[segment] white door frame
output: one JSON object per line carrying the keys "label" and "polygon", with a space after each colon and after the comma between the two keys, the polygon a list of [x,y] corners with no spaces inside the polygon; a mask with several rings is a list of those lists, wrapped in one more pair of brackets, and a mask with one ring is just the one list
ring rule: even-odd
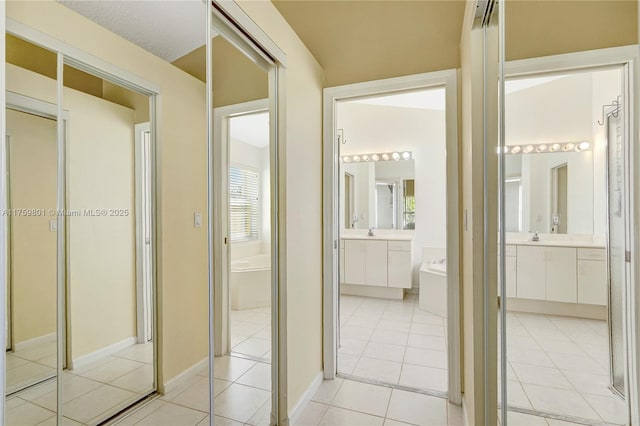
{"label": "white door frame", "polygon": [[323,314],[324,320],[323,341],[324,379],[335,379],[337,371],[337,329],[339,322],[337,309],[339,296],[338,292],[339,274],[338,256],[339,226],[339,192],[338,188],[339,154],[336,123],[336,105],[338,101],[365,96],[388,94],[394,92],[441,87],[445,88],[446,106],[446,126],[447,236],[447,276],[448,292],[447,296],[449,337],[448,342],[448,391],[449,399],[452,403],[461,404],[460,303],[460,240],[458,146],[458,117],[457,70],[441,71],[339,86],[324,89],[323,110],[323,211],[324,222],[323,237],[324,242],[323,257]]}
{"label": "white door frame", "polygon": [[[627,314],[626,323],[628,327],[626,335],[628,352],[629,379],[627,385],[628,392],[627,399],[630,406],[631,424],[640,425],[640,326],[640,273],[637,269],[640,261],[640,240],[638,234],[640,227],[640,184],[640,165],[639,132],[640,128],[636,115],[640,109],[640,75],[639,71],[640,55],[637,45],[633,45],[527,59],[505,62],[505,77],[511,77],[560,72],[570,72],[582,69],[593,69],[619,66],[624,68],[626,75],[623,79],[623,91],[625,99],[625,116],[628,120],[627,129],[629,133],[626,138],[629,155],[627,162],[629,170],[628,188],[629,188],[627,212],[628,222],[626,249],[631,252],[631,261],[628,265],[627,302]],[[490,327],[485,333],[498,333],[497,327]],[[484,407],[488,410],[494,410],[496,407]]]}
{"label": "white door frame", "polygon": [[230,163],[230,143],[229,120],[235,117],[269,111],[269,99],[264,99],[221,107],[213,109],[214,143],[214,155],[215,161],[214,178],[219,184],[215,187],[216,202],[220,209],[215,209],[220,213],[214,224],[215,233],[223,239],[221,250],[214,255],[215,264],[221,266],[214,277],[215,299],[215,337],[215,355],[219,356],[229,354],[231,350],[230,321],[230,293],[229,289],[230,267],[230,255],[231,245],[230,236],[228,174]]}
{"label": "white door frame", "polygon": [[[145,172],[144,164],[148,161],[149,167],[153,168],[152,163],[151,148],[147,152],[143,146],[144,141],[142,134],[152,131],[150,122],[134,124],[135,164],[135,212],[136,234],[136,329],[137,343],[142,344],[152,340],[155,331],[153,327],[153,320],[149,321],[149,316],[154,314],[150,305],[149,292],[153,293],[153,256],[151,252],[150,265],[145,265],[145,254],[146,246],[152,245],[152,238],[151,217],[144,215],[144,191],[148,191],[145,198],[151,203],[151,189],[143,185],[148,173],[149,179],[151,179],[152,170]],[[151,286],[150,290],[146,287],[147,278]],[[144,233],[148,228],[148,234]],[[149,181],[151,187],[154,186]]]}

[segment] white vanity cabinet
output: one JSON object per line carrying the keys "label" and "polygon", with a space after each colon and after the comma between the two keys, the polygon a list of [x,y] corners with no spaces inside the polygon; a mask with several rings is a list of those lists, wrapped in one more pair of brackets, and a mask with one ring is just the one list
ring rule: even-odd
{"label": "white vanity cabinet", "polygon": [[555,301],[560,302],[577,302],[576,263],[576,248],[563,247],[530,246],[517,246],[517,297],[526,299]]}
{"label": "white vanity cabinet", "polygon": [[412,253],[411,241],[402,240],[370,239],[344,239],[341,243],[341,258],[342,264],[339,270],[344,271],[341,276],[341,282],[350,285],[354,284],[368,286],[397,288],[398,289],[411,288],[412,280]]}
{"label": "white vanity cabinet", "polygon": [[388,260],[388,287],[406,288],[410,288],[411,286],[412,265],[411,242],[407,241],[388,241],[388,250],[387,254]]}
{"label": "white vanity cabinet", "polygon": [[546,300],[545,251],[545,247],[529,246],[517,246],[517,297],[520,298],[538,300]]}
{"label": "white vanity cabinet", "polygon": [[[506,280],[508,297],[533,300],[594,305],[607,305],[607,282],[606,249],[602,248],[590,248],[559,246],[553,246],[522,244],[524,245],[508,245],[506,252]],[[512,281],[508,278],[513,274],[514,262],[516,279]],[[508,255],[515,250],[515,258]]]}
{"label": "white vanity cabinet", "polygon": [[545,260],[546,294],[546,300],[552,301],[573,303],[577,302],[576,260],[576,248],[560,247],[545,247]]}
{"label": "white vanity cabinet", "polygon": [[505,266],[506,296],[512,298],[517,296],[517,251],[515,246],[505,246]]}
{"label": "white vanity cabinet", "polygon": [[607,274],[606,251],[602,249],[585,249],[579,248],[577,252],[577,274],[578,296],[578,303],[601,305],[605,305],[608,303],[607,290]]}

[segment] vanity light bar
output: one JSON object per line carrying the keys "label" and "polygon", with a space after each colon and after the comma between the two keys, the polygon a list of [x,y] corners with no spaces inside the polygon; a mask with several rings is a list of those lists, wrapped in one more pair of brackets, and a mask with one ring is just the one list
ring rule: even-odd
{"label": "vanity light bar", "polygon": [[391,161],[410,160],[414,158],[413,153],[408,151],[402,152],[378,153],[366,154],[346,155],[341,157],[342,162],[347,163],[369,162],[386,161]]}
{"label": "vanity light bar", "polygon": [[552,143],[529,144],[521,145],[511,145],[504,147],[504,154],[527,154],[563,152],[581,152],[591,149],[591,144],[587,141],[582,141],[578,142]]}

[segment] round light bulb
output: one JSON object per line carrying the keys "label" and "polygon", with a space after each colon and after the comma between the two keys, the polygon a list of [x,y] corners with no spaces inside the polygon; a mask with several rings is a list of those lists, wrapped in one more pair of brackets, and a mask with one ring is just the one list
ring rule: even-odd
{"label": "round light bulb", "polygon": [[563,151],[567,152],[568,151],[573,150],[575,146],[573,143],[566,143],[563,147]]}
{"label": "round light bulb", "polygon": [[382,158],[384,161],[388,161],[389,159],[389,155],[387,153],[383,153],[385,154],[382,154]]}
{"label": "round light bulb", "polygon": [[589,148],[590,147],[590,143],[585,141],[583,141],[576,147],[576,151],[583,151]]}
{"label": "round light bulb", "polygon": [[398,161],[400,158],[400,154],[396,152],[395,151],[392,155],[393,160]]}
{"label": "round light bulb", "polygon": [[532,145],[528,145],[524,148],[523,152],[525,153],[529,153],[533,151],[534,150],[534,146]]}
{"label": "round light bulb", "polygon": [[350,163],[351,161],[351,157],[347,156],[343,156],[345,157],[342,157],[344,163]]}
{"label": "round light bulb", "polygon": [[379,159],[379,155],[377,154],[372,154],[371,159],[374,161],[378,161]]}
{"label": "round light bulb", "polygon": [[547,145],[543,144],[541,144],[537,146],[537,152],[543,152],[547,150]]}
{"label": "round light bulb", "polygon": [[363,154],[365,155],[362,155],[362,161],[369,161],[369,156],[367,154]]}
{"label": "round light bulb", "polygon": [[557,143],[553,143],[549,148],[550,153],[551,152],[555,152],[561,149],[561,145]]}
{"label": "round light bulb", "polygon": [[402,158],[405,160],[409,160],[411,158],[411,154],[409,152],[405,152],[402,154]]}
{"label": "round light bulb", "polygon": [[356,162],[360,162],[361,159],[360,156],[356,155],[353,156],[353,161]]}
{"label": "round light bulb", "polygon": [[521,147],[519,146],[515,146],[511,149],[511,153],[513,154],[517,154],[520,153],[521,149]]}

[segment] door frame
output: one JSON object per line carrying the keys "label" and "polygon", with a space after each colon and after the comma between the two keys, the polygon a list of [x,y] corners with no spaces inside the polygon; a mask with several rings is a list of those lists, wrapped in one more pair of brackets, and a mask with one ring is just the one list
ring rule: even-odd
{"label": "door frame", "polygon": [[[149,226],[151,234],[151,218],[144,215],[143,200],[143,184],[145,177],[143,173],[145,158],[145,152],[142,145],[143,143],[142,133],[151,132],[151,122],[145,122],[134,125],[134,138],[135,150],[134,155],[135,167],[135,211],[136,233],[136,335],[137,343],[141,344],[153,339],[153,337],[156,333],[152,321],[152,324],[147,324],[147,310],[152,308],[147,305],[145,298],[145,273],[150,274],[151,290],[153,295],[153,276],[152,272],[155,267],[153,256],[149,270],[145,272],[144,258],[144,253],[145,245],[154,243],[152,241],[146,242],[144,232],[145,227]],[[151,151],[149,151],[149,164],[152,168],[153,161]],[[149,337],[147,334],[147,329],[149,325],[151,326],[151,332]],[[151,193],[146,196],[151,200]]]}
{"label": "door frame", "polygon": [[[640,273],[637,269],[640,261],[640,241],[637,232],[640,227],[640,185],[634,183],[640,181],[640,164],[639,133],[640,127],[635,116],[640,109],[640,76],[639,72],[640,54],[637,45],[632,45],[518,60],[504,62],[505,78],[561,72],[572,72],[591,69],[621,67],[624,71],[622,86],[625,97],[625,106],[627,123],[626,128],[627,134],[626,138],[628,157],[626,161],[628,175],[627,234],[626,250],[631,254],[627,267],[627,306],[626,331],[628,374],[629,380],[627,381],[629,412],[632,424],[640,424],[640,327],[636,326],[640,323]],[[497,340],[498,328],[490,324],[485,332],[489,335],[494,334]],[[506,356],[506,347],[503,339],[501,353]],[[494,410],[495,407],[486,406],[485,410]],[[507,380],[503,375],[502,382]]]}
{"label": "door frame", "polygon": [[215,210],[220,213],[214,224],[215,232],[223,239],[221,249],[215,260],[215,265],[221,265],[214,277],[216,322],[215,333],[215,356],[227,355],[231,352],[230,317],[230,270],[231,248],[229,210],[228,172],[231,165],[230,156],[230,141],[229,122],[231,118],[269,111],[269,99],[261,99],[217,108],[213,108],[213,117],[215,160],[214,178],[219,183],[215,185],[216,203],[220,208]]}
{"label": "door frame", "polygon": [[[10,109],[48,119],[57,121],[58,117],[57,105],[42,100],[33,98],[13,92],[7,92],[5,110]],[[5,303],[8,310],[7,317],[9,321],[9,326],[6,332],[11,349],[15,349],[13,338],[13,299],[12,276],[12,268],[11,264],[13,251],[12,247],[12,221],[10,215],[6,215],[6,276],[7,302]],[[5,141],[3,168],[6,172],[4,189],[6,196],[4,201],[7,208],[11,208],[10,197],[11,193],[10,188],[11,180],[9,175],[11,168],[9,160],[10,146],[10,128],[6,131],[9,139]],[[64,369],[69,365],[68,357],[70,353],[70,341],[63,348],[62,356]],[[62,110],[62,126],[65,136],[69,123],[69,112],[66,110]],[[65,321],[65,334],[68,326],[68,321]],[[66,146],[66,140],[63,139],[62,144]],[[65,294],[68,285],[65,281]]]}
{"label": "door frame", "polygon": [[325,88],[323,99],[323,215],[324,219],[323,234],[323,373],[325,379],[335,379],[337,371],[337,342],[339,322],[338,306],[339,290],[339,195],[339,143],[337,139],[336,106],[339,101],[366,96],[381,95],[396,92],[434,88],[444,88],[446,101],[446,148],[447,224],[447,240],[454,243],[448,243],[446,249],[448,268],[447,278],[448,290],[447,297],[449,338],[448,339],[448,399],[455,404],[462,404],[461,364],[460,279],[460,249],[459,178],[457,69],[448,70]]}

